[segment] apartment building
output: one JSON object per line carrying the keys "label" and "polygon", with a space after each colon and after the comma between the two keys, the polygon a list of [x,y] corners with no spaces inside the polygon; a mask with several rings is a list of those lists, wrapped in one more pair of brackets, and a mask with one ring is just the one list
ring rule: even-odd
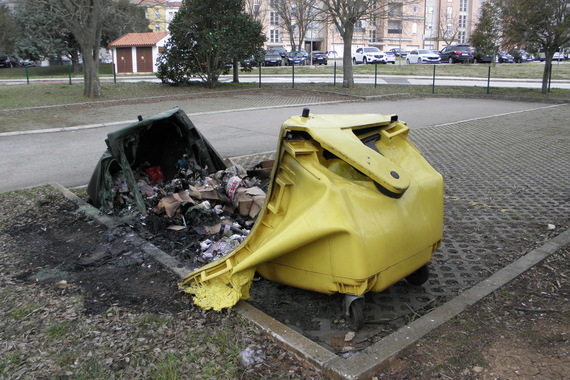
{"label": "apartment building", "polygon": [[[357,21],[353,41],[353,48],[364,46],[374,46],[382,50],[397,48],[408,50],[420,48],[439,50],[445,46],[457,43],[469,43],[469,38],[477,23],[480,8],[484,0],[418,0],[413,2],[405,1],[393,1],[380,15]],[[298,21],[294,1],[292,1],[291,15],[285,21],[280,15],[277,5],[278,0],[245,0],[246,11],[254,16],[262,25],[267,38],[265,49],[281,47],[291,50],[290,35],[286,23],[290,22],[294,24]],[[315,18],[310,22],[303,42],[300,47],[308,52],[317,50],[331,52],[335,52],[339,58],[343,55],[343,40],[331,21],[324,14]],[[146,8],[146,15],[150,22],[151,29],[155,32],[168,31],[168,25],[182,4],[182,1],[168,0],[130,0],[134,3]],[[293,39],[298,42],[298,28],[293,28]]]}
{"label": "apartment building", "polygon": [[[468,43],[471,34],[476,26],[481,5],[484,0],[420,0],[413,2],[391,2],[381,14],[357,22],[353,39],[353,48],[364,46],[374,46],[382,50],[388,50],[392,48],[400,48],[407,50],[421,48],[438,50],[448,45],[458,43]],[[267,38],[266,48],[281,47],[290,48],[289,34],[273,4],[276,0],[246,0],[250,4],[247,9],[254,14],[262,22]],[[338,56],[343,56],[343,40],[331,21],[325,16],[313,20],[305,36],[303,48],[307,51],[319,50],[336,52]]]}
{"label": "apartment building", "polygon": [[149,21],[149,27],[154,32],[168,32],[168,26],[181,6],[182,6],[183,0],[131,0],[131,3],[145,8],[145,13],[146,17]]}

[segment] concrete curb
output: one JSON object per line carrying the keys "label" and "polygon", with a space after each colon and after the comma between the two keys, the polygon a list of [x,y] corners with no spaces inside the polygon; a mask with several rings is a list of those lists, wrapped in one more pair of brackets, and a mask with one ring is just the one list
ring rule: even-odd
{"label": "concrete curb", "polygon": [[[244,301],[240,301],[234,310],[259,328],[277,343],[336,379],[368,379],[381,369],[390,365],[390,361],[400,352],[457,315],[514,279],[570,243],[570,230],[566,230],[551,240],[528,253],[429,313],[384,338],[361,352],[346,359],[339,356],[314,342],[259,310]],[[139,237],[144,252],[151,256],[167,269],[181,278],[192,272],[174,258]],[[117,221],[103,214],[99,210],[88,204],[60,184],[52,183],[50,185],[61,192],[64,196],[75,203],[80,211],[109,227],[119,225]]]}

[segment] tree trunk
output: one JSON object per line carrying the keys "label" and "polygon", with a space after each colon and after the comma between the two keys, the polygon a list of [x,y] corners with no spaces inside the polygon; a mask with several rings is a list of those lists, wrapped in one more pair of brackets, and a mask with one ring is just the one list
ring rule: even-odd
{"label": "tree trunk", "polygon": [[350,88],[354,86],[353,70],[352,63],[352,41],[354,30],[354,25],[350,25],[345,27],[344,33],[342,35],[344,48],[343,61],[343,88]]}
{"label": "tree trunk", "polygon": [[233,78],[232,83],[239,83],[239,70],[238,65],[239,63],[237,59],[233,59],[232,69],[233,73]]}
{"label": "tree trunk", "polygon": [[548,92],[548,88],[551,70],[552,68],[552,60],[553,54],[550,54],[550,52],[545,52],[545,64],[543,73],[541,94],[547,94]]}
{"label": "tree trunk", "polygon": [[83,42],[81,45],[83,62],[84,78],[84,96],[91,98],[100,97],[101,95],[101,91],[99,73],[99,52],[101,37],[101,27],[94,24],[92,24],[92,35],[84,35],[82,40]]}
{"label": "tree trunk", "polygon": [[98,73],[99,67],[99,63],[97,59],[93,59],[93,54],[83,54],[83,60],[84,82],[84,96],[91,98],[100,97],[100,81]]}

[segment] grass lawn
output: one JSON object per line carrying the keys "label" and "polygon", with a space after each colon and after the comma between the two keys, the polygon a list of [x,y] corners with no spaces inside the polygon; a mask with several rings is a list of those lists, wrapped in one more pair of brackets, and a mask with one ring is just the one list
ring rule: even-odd
{"label": "grass lawn", "polygon": [[[544,63],[538,62],[531,62],[520,64],[436,64],[436,76],[453,76],[487,78],[490,65],[492,78],[541,79],[544,71]],[[32,67],[27,69],[27,75],[26,68],[0,69],[0,79],[17,79],[49,77],[67,78],[70,74],[70,66],[51,66],[49,67]],[[433,76],[434,65],[430,64],[409,65],[404,63],[403,60],[398,60],[396,64],[378,65],[377,69],[379,75],[400,75]],[[333,74],[336,66],[337,75],[343,74],[340,60],[331,60],[327,66],[295,66],[295,74]],[[552,72],[552,79],[559,80],[570,80],[570,63],[566,62],[559,63],[554,62]],[[279,67],[262,67],[262,75],[279,74],[290,74],[292,69],[289,65]],[[375,65],[358,65],[352,67],[355,75],[364,74],[369,75],[375,72]],[[100,76],[113,76],[112,66],[108,64],[101,64],[100,69]],[[71,73],[72,78],[82,78],[82,72]],[[258,69],[254,68],[250,74],[258,75]],[[149,76],[155,77],[151,73]]]}
{"label": "grass lawn", "polygon": [[[24,108],[83,103],[100,102],[114,102],[131,99],[146,98],[199,96],[201,94],[219,91],[235,91],[258,88],[258,83],[244,84],[221,84],[214,89],[207,89],[199,83],[194,83],[190,85],[174,86],[157,83],[141,82],[131,83],[120,82],[116,83],[102,83],[102,97],[95,99],[83,98],[83,86],[79,84],[43,84],[37,83],[17,85],[3,85],[0,94],[0,110],[20,109]],[[541,94],[540,89],[510,88],[491,88],[488,95],[486,87],[436,86],[435,95],[458,96],[487,96],[550,100],[563,100],[570,99],[570,90],[554,89],[548,94]],[[375,96],[401,94],[412,95],[432,95],[432,86],[392,85],[366,85],[362,84],[346,89],[337,81],[337,85],[322,83],[295,84],[295,89],[300,90],[333,92],[353,96]],[[290,84],[262,84],[263,89],[273,89],[286,91],[292,88]]]}

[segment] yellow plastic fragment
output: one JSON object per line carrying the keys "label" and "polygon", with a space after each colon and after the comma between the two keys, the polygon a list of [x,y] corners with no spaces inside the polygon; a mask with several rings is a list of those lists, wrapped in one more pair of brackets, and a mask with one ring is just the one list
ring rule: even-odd
{"label": "yellow plastic fragment", "polygon": [[249,299],[249,291],[255,271],[254,269],[243,271],[231,275],[227,274],[213,278],[207,284],[197,283],[189,281],[181,281],[180,286],[181,290],[194,296],[193,299],[194,303],[205,310],[211,310],[220,311],[225,308],[230,308],[236,304],[240,299]]}

